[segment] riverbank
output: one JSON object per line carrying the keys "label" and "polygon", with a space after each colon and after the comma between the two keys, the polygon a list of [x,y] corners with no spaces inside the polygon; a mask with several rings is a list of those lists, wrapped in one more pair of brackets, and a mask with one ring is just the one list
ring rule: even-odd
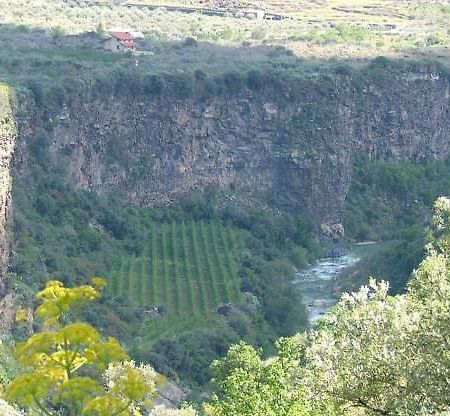
{"label": "riverbank", "polygon": [[361,260],[366,260],[381,250],[387,248],[393,242],[384,242],[367,241],[363,242],[355,243],[345,255],[324,258],[308,268],[296,274],[293,283],[300,293],[303,301],[308,311],[308,322],[311,327],[337,302],[343,292],[356,290],[366,282],[356,277]]}
{"label": "riverbank", "polygon": [[351,251],[349,254],[338,257],[321,259],[314,265],[303,271],[296,274],[293,283],[299,291],[306,306],[308,311],[308,321],[310,326],[314,325],[328,310],[332,306],[338,301],[341,293],[337,288],[336,281],[343,273],[347,269],[355,265],[360,261],[360,257]]}

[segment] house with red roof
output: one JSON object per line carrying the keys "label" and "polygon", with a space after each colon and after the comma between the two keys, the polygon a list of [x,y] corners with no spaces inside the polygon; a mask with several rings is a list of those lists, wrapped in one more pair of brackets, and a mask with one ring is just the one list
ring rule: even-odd
{"label": "house with red roof", "polygon": [[133,53],[138,49],[139,45],[136,41],[136,37],[134,33],[128,32],[122,32],[116,31],[118,32],[111,32],[109,35],[111,36],[104,42],[104,49],[109,50],[113,52],[127,52],[129,51]]}

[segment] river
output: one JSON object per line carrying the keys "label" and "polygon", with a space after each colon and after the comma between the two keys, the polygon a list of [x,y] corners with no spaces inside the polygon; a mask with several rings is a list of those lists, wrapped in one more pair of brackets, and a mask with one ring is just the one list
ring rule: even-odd
{"label": "river", "polygon": [[350,254],[333,258],[323,258],[314,265],[303,271],[297,273],[293,282],[300,292],[302,296],[302,300],[305,304],[309,313],[308,321],[311,326],[326,313],[328,309],[336,303],[341,293],[336,293],[335,288],[335,282],[345,269],[356,264],[361,258],[354,253],[350,252]]}

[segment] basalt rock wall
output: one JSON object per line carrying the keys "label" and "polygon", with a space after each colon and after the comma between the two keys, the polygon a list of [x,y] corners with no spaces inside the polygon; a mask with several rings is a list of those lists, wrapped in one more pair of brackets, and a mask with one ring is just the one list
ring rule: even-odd
{"label": "basalt rock wall", "polygon": [[[257,90],[244,87],[217,95],[193,94],[182,99],[173,90],[156,96],[141,94],[85,92],[44,117],[40,111],[33,111],[19,123],[19,140],[15,163],[15,174],[26,174],[27,145],[32,141],[37,129],[50,124],[50,150],[53,158],[65,161],[71,179],[78,187],[103,193],[120,192],[135,204],[147,206],[170,204],[191,191],[217,184],[230,192],[230,197],[294,212],[304,211],[320,220],[324,233],[335,236],[343,232],[341,222],[352,173],[352,156],[359,151],[378,159],[404,159],[447,158],[450,150],[450,77],[437,71],[423,70],[415,72],[394,73],[375,79],[346,76],[288,81],[260,86]],[[6,211],[2,208],[0,217],[4,219]]]}
{"label": "basalt rock wall", "polygon": [[[5,274],[10,253],[9,234],[8,236],[10,214],[11,210],[11,187],[12,183],[11,168],[11,162],[15,145],[16,131],[11,102],[11,93],[9,88],[5,85],[0,83],[0,298],[4,295],[5,287]],[[0,310],[4,310],[1,306]]]}

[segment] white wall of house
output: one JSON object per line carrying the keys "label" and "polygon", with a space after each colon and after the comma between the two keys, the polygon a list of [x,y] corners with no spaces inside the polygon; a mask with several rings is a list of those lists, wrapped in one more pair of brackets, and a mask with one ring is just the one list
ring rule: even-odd
{"label": "white wall of house", "polygon": [[114,52],[125,52],[126,50],[126,48],[122,45],[119,42],[116,38],[110,37],[112,38],[107,39],[104,44],[104,49]]}

